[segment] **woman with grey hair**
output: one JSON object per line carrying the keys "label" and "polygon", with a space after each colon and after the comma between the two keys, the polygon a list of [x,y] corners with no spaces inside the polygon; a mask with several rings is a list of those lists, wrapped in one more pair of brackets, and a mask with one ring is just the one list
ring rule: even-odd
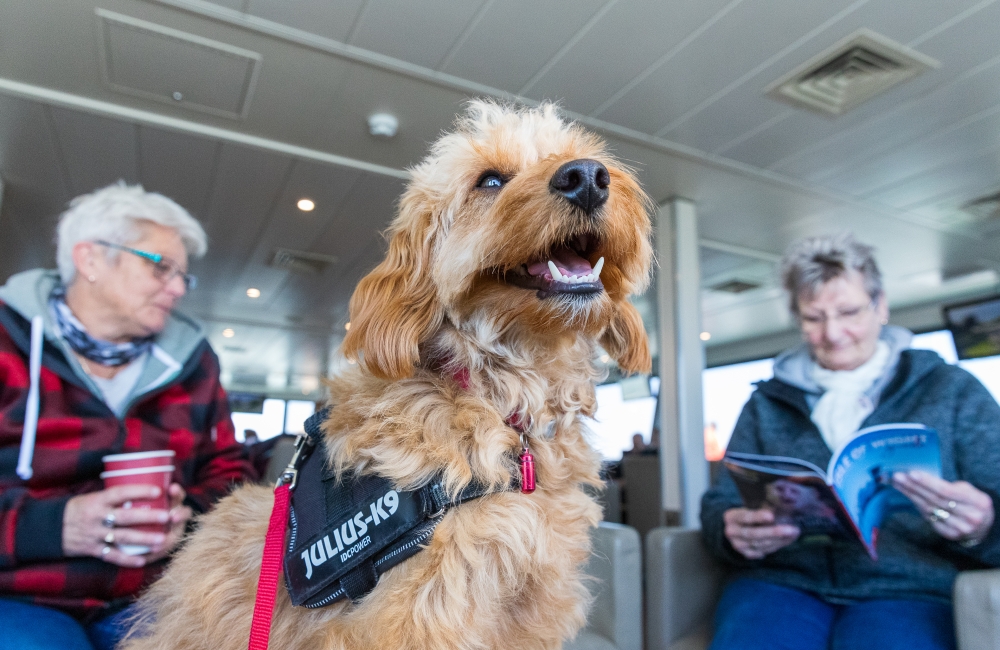
{"label": "woman with grey hair", "polygon": [[[172,199],[119,183],[74,199],[57,226],[57,272],[37,269],[11,276],[0,292],[0,500],[0,648],[112,648],[124,633],[129,604],[162,570],[167,557],[177,547],[193,513],[205,511],[235,483],[254,474],[236,440],[216,357],[199,326],[173,309],[195,282],[188,272],[188,258],[204,255],[207,240],[200,224]],[[134,500],[162,498],[161,488],[139,485],[104,488],[100,476],[106,454],[172,450],[173,479],[166,493],[167,509],[130,507]]]}
{"label": "woman with grey hair", "polygon": [[879,560],[873,561],[852,535],[816,534],[775,518],[773,510],[745,508],[729,472],[723,469],[702,501],[703,536],[712,553],[733,568],[718,608],[712,649],[803,648],[943,649],[956,647],[951,608],[952,586],[958,570],[1000,565],[1000,539],[993,506],[1000,494],[1000,406],[974,377],[929,351],[909,349],[911,332],[888,324],[888,307],[873,249],[846,235],[802,239],[789,248],[782,263],[782,277],[804,342],[776,358],[773,379],[758,384],[737,423],[727,450],[798,458],[826,468],[832,454],[864,427],[899,422],[921,423],[937,430],[941,443],[943,479],[919,471],[892,473],[891,483],[916,506],[889,513],[878,532]]}

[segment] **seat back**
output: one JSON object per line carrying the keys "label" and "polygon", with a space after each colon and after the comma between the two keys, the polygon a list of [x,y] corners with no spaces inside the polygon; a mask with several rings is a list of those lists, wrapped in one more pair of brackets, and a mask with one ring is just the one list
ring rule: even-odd
{"label": "seat back", "polygon": [[651,650],[695,650],[707,647],[711,628],[711,619],[720,594],[724,571],[721,565],[709,555],[702,542],[700,531],[673,527],[659,527],[650,531],[646,538],[646,649]]}

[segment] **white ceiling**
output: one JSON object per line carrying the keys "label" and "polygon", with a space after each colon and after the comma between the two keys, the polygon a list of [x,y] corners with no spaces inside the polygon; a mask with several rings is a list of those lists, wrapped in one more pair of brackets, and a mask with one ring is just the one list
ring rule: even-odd
{"label": "white ceiling", "polygon": [[[735,279],[760,283],[761,288],[734,295],[705,290],[703,322],[713,345],[762,336],[790,326],[772,268],[786,245],[800,235],[849,229],[877,246],[894,308],[996,291],[1000,257],[1000,223],[976,220],[958,208],[974,198],[1000,190],[1000,52],[996,44],[1000,2],[964,0],[704,0],[697,2],[622,0],[349,0],[333,3],[326,0],[7,0],[0,3],[0,173],[5,185],[0,223],[0,276],[50,262],[54,221],[68,198],[122,178],[176,198],[203,222],[211,238],[210,255],[193,267],[203,284],[185,300],[184,310],[205,320],[232,386],[310,389],[335,357],[353,284],[381,255],[380,231],[388,223],[406,172],[472,95],[559,101],[570,115],[602,133],[620,156],[636,165],[647,191],[660,203],[675,195],[691,199],[698,206],[704,287]],[[938,60],[942,65],[834,119],[780,104],[763,94],[771,82],[864,27]],[[323,274],[305,276],[265,266],[277,247],[333,255],[337,261]],[[368,135],[365,117],[382,110],[399,117],[400,134],[389,141]],[[294,202],[305,195],[317,202],[314,213],[300,213]],[[248,286],[261,288],[260,300],[246,298]]]}

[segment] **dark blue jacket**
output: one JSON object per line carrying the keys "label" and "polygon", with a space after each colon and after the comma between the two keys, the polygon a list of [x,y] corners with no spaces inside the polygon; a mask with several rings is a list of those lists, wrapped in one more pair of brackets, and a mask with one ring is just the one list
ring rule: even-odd
{"label": "dark blue jacket", "polygon": [[[711,489],[703,496],[701,516],[704,538],[711,552],[733,568],[734,576],[754,578],[808,591],[836,604],[862,599],[898,599],[905,598],[949,600],[957,571],[1000,565],[1000,526],[994,524],[985,541],[969,549],[940,537],[915,510],[892,513],[883,524],[878,537],[879,560],[871,560],[858,540],[801,540],[758,561],[746,559],[733,549],[724,535],[723,512],[743,505],[737,489],[724,467]],[[983,385],[965,370],[947,364],[935,353],[923,350],[903,350],[894,374],[882,392],[878,405],[861,427],[898,422],[921,423],[935,428],[940,435],[943,477],[949,481],[964,480],[990,495],[996,507],[1000,506],[1000,407]],[[805,391],[773,378],[759,384],[741,413],[728,448],[732,451],[793,456],[826,468],[832,454],[811,419]]]}

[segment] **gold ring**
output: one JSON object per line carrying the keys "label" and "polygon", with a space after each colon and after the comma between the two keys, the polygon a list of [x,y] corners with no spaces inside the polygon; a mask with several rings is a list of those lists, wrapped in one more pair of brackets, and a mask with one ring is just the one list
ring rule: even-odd
{"label": "gold ring", "polygon": [[105,544],[110,545],[114,543],[115,539],[114,533],[113,531],[109,531],[103,540]]}

